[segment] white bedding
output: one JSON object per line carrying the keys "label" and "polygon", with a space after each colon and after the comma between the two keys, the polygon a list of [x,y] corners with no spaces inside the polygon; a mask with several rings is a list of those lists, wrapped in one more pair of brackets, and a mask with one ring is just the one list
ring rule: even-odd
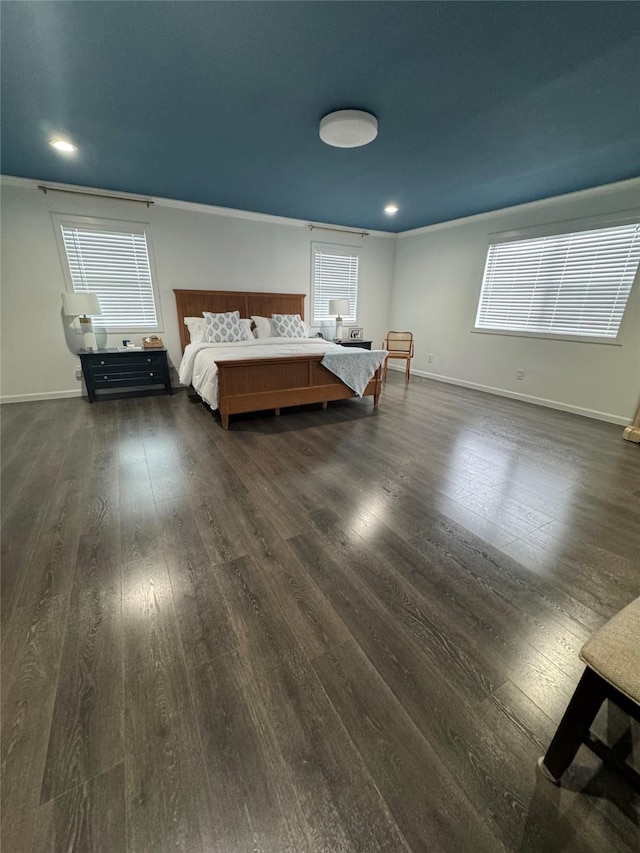
{"label": "white bedding", "polygon": [[184,385],[191,384],[198,394],[214,409],[218,409],[218,395],[217,362],[226,360],[253,359],[295,355],[323,354],[330,350],[342,350],[341,346],[320,338],[274,338],[231,343],[208,343],[204,342],[187,345],[179,369],[179,380]]}

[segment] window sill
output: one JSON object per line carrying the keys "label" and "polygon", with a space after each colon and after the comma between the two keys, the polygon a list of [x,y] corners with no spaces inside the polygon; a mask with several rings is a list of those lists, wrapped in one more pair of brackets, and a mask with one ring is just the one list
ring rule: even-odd
{"label": "window sill", "polygon": [[583,343],[604,345],[621,347],[622,343],[617,339],[611,339],[599,337],[564,335],[559,335],[544,333],[537,333],[520,331],[484,329],[472,328],[470,333],[485,335],[494,335],[555,341],[562,341],[574,343]]}
{"label": "window sill", "polygon": [[109,335],[113,334],[120,335],[124,334],[133,336],[138,335],[145,337],[149,335],[163,333],[165,332],[164,328],[159,326],[153,327],[128,327],[124,326],[120,327],[112,327],[100,326],[93,322],[93,329],[94,333],[99,332],[103,332]]}

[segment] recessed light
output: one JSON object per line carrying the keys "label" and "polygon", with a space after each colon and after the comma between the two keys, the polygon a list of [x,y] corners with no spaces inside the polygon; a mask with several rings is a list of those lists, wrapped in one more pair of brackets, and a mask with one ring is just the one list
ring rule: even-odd
{"label": "recessed light", "polygon": [[59,138],[51,139],[49,144],[58,151],[62,153],[73,153],[77,151],[77,146],[76,146],[67,140]]}
{"label": "recessed light", "polygon": [[395,204],[391,203],[387,205],[386,205],[384,209],[384,212],[389,215],[395,215],[399,210],[398,206]]}

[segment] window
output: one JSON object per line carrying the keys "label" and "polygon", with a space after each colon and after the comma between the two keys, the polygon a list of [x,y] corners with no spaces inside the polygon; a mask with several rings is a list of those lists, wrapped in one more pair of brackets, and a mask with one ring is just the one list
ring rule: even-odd
{"label": "window", "polygon": [[335,321],[335,316],[329,314],[329,300],[343,298],[349,300],[349,313],[342,318],[345,325],[357,323],[357,306],[359,255],[357,251],[347,246],[312,244],[312,312],[311,323],[315,325]]}
{"label": "window", "polygon": [[478,330],[503,331],[567,337],[571,336],[612,341],[616,339],[640,259],[640,223],[491,244],[488,252],[475,326]]}
{"label": "window", "polygon": [[145,224],[64,218],[58,221],[68,268],[70,283],[74,292],[89,292],[98,295],[102,314],[93,318],[93,325],[112,331],[130,331],[140,329],[151,331],[160,329],[152,276]]}

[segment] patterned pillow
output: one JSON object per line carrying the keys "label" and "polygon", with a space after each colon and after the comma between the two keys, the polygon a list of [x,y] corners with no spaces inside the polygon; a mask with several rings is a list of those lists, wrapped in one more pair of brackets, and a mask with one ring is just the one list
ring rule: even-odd
{"label": "patterned pillow", "polygon": [[306,330],[299,314],[294,315],[272,314],[272,323],[273,335],[277,337],[302,338],[307,337]]}
{"label": "patterned pillow", "polygon": [[246,324],[242,324],[238,311],[219,313],[203,312],[206,326],[205,329],[205,341],[212,343],[222,343],[244,341],[249,340],[251,336],[247,329]]}

